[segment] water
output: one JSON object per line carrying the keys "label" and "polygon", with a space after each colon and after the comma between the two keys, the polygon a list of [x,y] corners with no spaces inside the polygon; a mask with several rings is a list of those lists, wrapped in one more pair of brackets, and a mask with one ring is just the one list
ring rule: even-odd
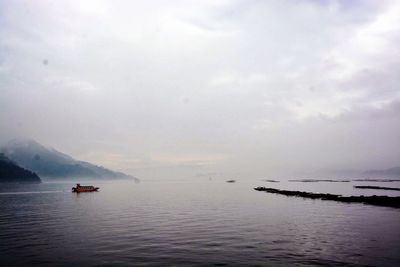
{"label": "water", "polygon": [[[94,183],[102,189],[97,193],[71,194],[72,183],[45,183],[37,185],[2,185],[0,191],[0,266],[158,266],[163,265],[206,266],[235,266],[240,265],[271,266],[400,266],[400,209],[287,197],[259,192],[251,188],[258,186],[265,186],[313,191],[350,194],[400,194],[396,192],[352,189],[352,183],[270,183],[259,181],[241,181],[231,184],[220,181],[188,181],[145,181],[138,184],[132,182]],[[394,183],[385,183],[384,186],[399,186]],[[360,183],[356,184],[370,185],[375,183]]]}

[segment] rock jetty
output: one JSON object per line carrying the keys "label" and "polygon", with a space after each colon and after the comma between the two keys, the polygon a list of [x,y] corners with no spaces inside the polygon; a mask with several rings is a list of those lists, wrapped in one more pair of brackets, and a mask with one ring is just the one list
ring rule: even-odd
{"label": "rock jetty", "polygon": [[372,186],[354,186],[354,188],[361,189],[370,189],[385,190],[400,191],[400,188],[388,187]]}
{"label": "rock jetty", "polygon": [[302,182],[306,183],[317,182],[350,182],[350,180],[342,180],[326,179],[291,179],[293,180],[289,180],[289,182]]}
{"label": "rock jetty", "polygon": [[297,191],[282,190],[273,188],[259,187],[255,188],[256,191],[263,191],[268,193],[281,194],[281,195],[299,197],[313,199],[327,200],[340,202],[347,203],[360,203],[372,205],[389,207],[400,208],[400,197],[378,196],[375,195],[371,196],[345,196],[326,193],[316,193]]}
{"label": "rock jetty", "polygon": [[400,179],[353,179],[353,181],[360,182],[399,182],[400,180]]}

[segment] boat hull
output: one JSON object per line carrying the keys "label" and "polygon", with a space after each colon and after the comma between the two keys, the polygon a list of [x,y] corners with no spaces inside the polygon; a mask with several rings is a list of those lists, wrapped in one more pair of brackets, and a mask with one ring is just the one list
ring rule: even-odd
{"label": "boat hull", "polygon": [[89,186],[80,186],[80,184],[77,184],[77,186],[72,188],[72,192],[78,193],[85,192],[94,192],[98,191],[99,187]]}

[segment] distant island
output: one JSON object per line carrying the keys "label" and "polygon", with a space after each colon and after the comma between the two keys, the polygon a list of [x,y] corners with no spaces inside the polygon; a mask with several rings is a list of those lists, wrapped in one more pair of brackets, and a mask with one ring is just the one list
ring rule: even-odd
{"label": "distant island", "polygon": [[114,171],[86,162],[77,160],[68,155],[67,155],[52,148],[48,148],[33,140],[16,140],[16,139],[9,142],[4,146],[2,147],[0,152],[23,168],[30,170],[36,173],[41,177],[48,180],[77,178],[82,179],[101,179],[105,180],[122,179],[132,179],[138,182],[138,179],[132,176],[120,172]]}
{"label": "distant island", "polygon": [[0,182],[7,182],[5,183],[14,182],[35,183],[39,183],[42,181],[41,180],[37,174],[31,171],[25,169],[21,167],[16,164],[2,153],[0,153]]}

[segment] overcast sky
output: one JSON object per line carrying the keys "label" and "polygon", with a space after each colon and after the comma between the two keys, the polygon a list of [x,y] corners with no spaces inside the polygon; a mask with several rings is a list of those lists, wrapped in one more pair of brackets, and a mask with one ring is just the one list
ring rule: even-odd
{"label": "overcast sky", "polygon": [[379,0],[307,1],[227,1],[209,0],[194,1],[0,1],[0,143],[16,138],[31,138],[80,159],[132,174],[140,178],[224,176],[234,178],[284,176],[318,171],[379,169],[400,166],[400,1]]}

